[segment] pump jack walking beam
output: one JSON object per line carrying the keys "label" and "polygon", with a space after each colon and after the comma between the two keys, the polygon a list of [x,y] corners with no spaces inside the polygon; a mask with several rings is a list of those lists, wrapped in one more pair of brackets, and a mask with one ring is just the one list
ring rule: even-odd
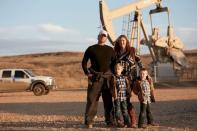
{"label": "pump jack walking beam", "polygon": [[112,24],[112,20],[116,18],[130,13],[135,11],[140,10],[153,4],[156,4],[157,7],[160,7],[161,0],[141,0],[134,3],[132,3],[122,7],[116,9],[110,10],[109,9],[107,5],[104,1],[105,0],[100,0],[99,3],[100,13],[100,17],[103,28],[107,31],[109,35],[108,36],[109,41],[110,41],[113,45],[116,39],[114,31]]}

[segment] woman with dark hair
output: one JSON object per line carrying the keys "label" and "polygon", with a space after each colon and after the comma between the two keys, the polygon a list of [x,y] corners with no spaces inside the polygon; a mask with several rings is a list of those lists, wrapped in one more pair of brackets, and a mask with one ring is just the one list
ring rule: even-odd
{"label": "woman with dark hair", "polygon": [[[116,56],[115,60],[115,64],[118,63],[119,63],[124,67],[123,74],[123,75],[128,76],[130,83],[131,91],[133,87],[133,83],[137,78],[137,68],[136,64],[140,67],[138,68],[142,68],[142,64],[139,56],[137,56],[135,49],[136,48],[131,47],[129,41],[125,35],[120,35],[117,40],[116,40],[114,49],[115,51]],[[127,104],[128,112],[130,117],[131,123],[131,127],[136,128],[136,116],[135,112],[134,107],[131,102],[129,97],[128,99],[127,97]]]}

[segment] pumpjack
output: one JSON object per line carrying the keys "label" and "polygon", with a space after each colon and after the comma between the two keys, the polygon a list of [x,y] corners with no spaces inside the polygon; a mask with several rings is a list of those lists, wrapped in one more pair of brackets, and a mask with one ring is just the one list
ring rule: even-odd
{"label": "pumpjack", "polygon": [[[146,45],[148,47],[150,54],[152,58],[151,66],[151,70],[154,77],[155,82],[166,81],[172,81],[176,80],[178,76],[177,76],[176,72],[188,66],[188,62],[186,57],[183,51],[184,45],[182,41],[178,37],[174,35],[173,30],[173,28],[170,22],[170,16],[169,8],[167,7],[162,7],[162,3],[161,5],[162,0],[138,0],[136,1],[121,7],[111,10],[109,10],[108,6],[104,0],[100,0],[99,3],[100,14],[100,18],[103,29],[104,29],[109,33],[108,38],[113,46],[116,40],[115,32],[113,26],[112,21],[117,18],[128,14],[132,12],[134,13],[134,16],[132,21],[133,23],[130,28],[131,30],[130,36],[127,37],[130,38],[130,45],[132,46],[136,46],[138,53],[139,53],[141,44],[142,45]],[[160,36],[159,31],[160,29],[156,27],[153,27],[152,20],[153,15],[157,13],[164,13],[166,12],[168,16],[168,23],[167,32],[166,36]],[[150,10],[149,14],[150,16],[150,21],[152,34],[147,36],[147,32],[142,18],[142,9],[152,5],[156,5],[155,9]],[[142,32],[144,37],[142,40],[141,37],[141,30]]]}

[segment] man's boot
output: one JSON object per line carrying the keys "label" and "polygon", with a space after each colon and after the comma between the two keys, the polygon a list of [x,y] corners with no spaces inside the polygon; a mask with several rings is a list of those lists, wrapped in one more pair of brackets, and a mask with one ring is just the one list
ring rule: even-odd
{"label": "man's boot", "polygon": [[137,124],[136,120],[136,116],[135,109],[132,107],[128,109],[128,113],[130,118],[131,124],[131,128],[137,128],[136,124]]}

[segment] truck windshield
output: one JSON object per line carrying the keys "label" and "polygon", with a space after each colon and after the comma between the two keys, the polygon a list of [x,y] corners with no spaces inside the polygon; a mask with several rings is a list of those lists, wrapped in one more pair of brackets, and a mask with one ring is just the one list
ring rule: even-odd
{"label": "truck windshield", "polygon": [[32,77],[36,76],[31,72],[33,71],[27,70],[24,71],[27,73]]}

